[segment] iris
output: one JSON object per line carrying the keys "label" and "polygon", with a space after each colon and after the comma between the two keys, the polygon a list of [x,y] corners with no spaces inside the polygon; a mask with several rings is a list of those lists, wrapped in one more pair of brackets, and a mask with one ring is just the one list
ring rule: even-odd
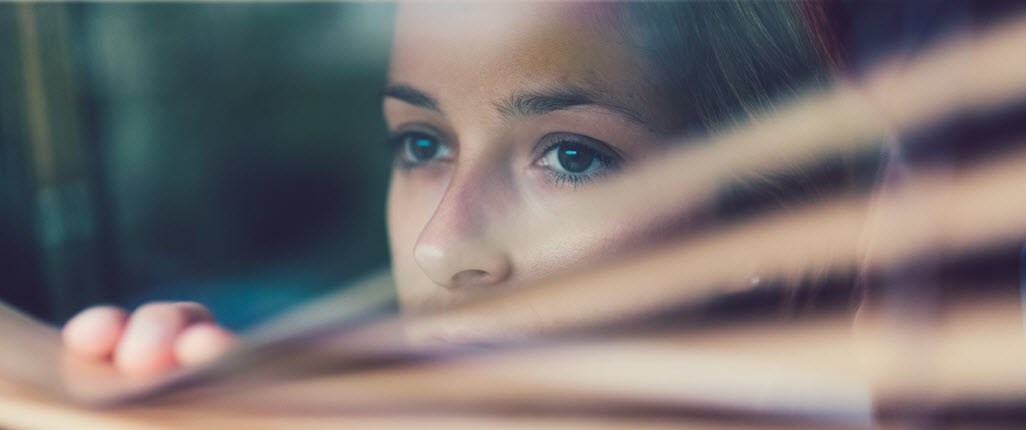
{"label": "iris", "polygon": [[582,173],[589,169],[596,161],[596,152],[581,145],[571,144],[561,145],[557,150],[557,159],[561,168],[570,173]]}
{"label": "iris", "polygon": [[430,160],[435,157],[439,150],[439,145],[436,139],[422,135],[408,135],[406,142],[406,148],[413,161],[420,162]]}
{"label": "iris", "polygon": [[538,166],[548,169],[557,185],[569,184],[574,188],[581,184],[589,182],[605,174],[610,170],[618,168],[621,159],[608,144],[586,136],[566,133],[559,133],[546,136],[542,142],[548,141],[541,157],[537,162]]}

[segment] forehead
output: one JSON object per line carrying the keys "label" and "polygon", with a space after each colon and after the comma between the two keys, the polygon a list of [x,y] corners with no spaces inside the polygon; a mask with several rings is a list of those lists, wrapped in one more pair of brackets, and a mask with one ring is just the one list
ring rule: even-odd
{"label": "forehead", "polygon": [[586,2],[514,2],[508,3],[468,2],[453,4],[428,3],[402,4],[398,11],[390,74],[391,81],[414,85],[436,94],[443,103],[456,91],[463,95],[472,90],[488,89],[491,97],[501,97],[503,93],[561,86],[573,86],[616,95],[627,104],[635,104],[649,89],[644,86],[643,69],[640,58],[625,45],[618,21],[609,4]]}

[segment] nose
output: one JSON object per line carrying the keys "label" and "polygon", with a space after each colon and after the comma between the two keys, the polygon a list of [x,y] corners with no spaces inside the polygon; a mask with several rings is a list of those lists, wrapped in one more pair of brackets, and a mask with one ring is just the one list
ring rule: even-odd
{"label": "nose", "polygon": [[426,275],[437,284],[450,289],[491,286],[502,283],[510,277],[512,267],[507,247],[503,243],[489,239],[488,232],[510,207],[508,187],[500,176],[486,172],[479,174],[465,170],[454,174],[437,208],[419,236],[414,249],[414,259]]}

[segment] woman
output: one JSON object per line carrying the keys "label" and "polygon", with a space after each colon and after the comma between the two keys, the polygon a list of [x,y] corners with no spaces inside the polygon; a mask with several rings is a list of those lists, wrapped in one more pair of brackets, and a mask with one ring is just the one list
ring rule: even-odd
{"label": "woman", "polygon": [[[448,306],[486,291],[531,281],[647,245],[680,226],[680,220],[653,221],[637,217],[599,218],[579,223],[565,217],[574,203],[574,190],[598,181],[610,181],[663,150],[668,142],[686,142],[769,107],[769,102],[826,79],[819,41],[810,30],[808,5],[781,2],[565,3],[418,5],[399,6],[384,110],[395,158],[388,201],[388,226],[393,272],[404,312]],[[160,303],[143,306],[130,316],[113,306],[87,309],[68,322],[63,331],[66,346],[78,354],[100,360],[112,360],[125,374],[154,374],[210,359],[232,344],[232,335],[217,325],[208,311],[195,303]],[[529,225],[572,225],[574,235],[526,242],[502,239],[507,220]],[[474,326],[458,322],[423,336],[456,341]]]}

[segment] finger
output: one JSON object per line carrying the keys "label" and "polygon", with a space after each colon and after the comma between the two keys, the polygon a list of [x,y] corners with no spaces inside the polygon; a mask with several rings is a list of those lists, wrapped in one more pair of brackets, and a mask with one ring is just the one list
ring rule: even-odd
{"label": "finger", "polygon": [[237,339],[232,333],[213,323],[199,323],[186,328],[178,338],[175,345],[176,358],[179,364],[185,366],[203,364],[213,360],[222,355],[235,344]]}
{"label": "finger", "polygon": [[104,360],[110,357],[122,336],[127,318],[127,313],[122,309],[112,306],[97,306],[83,310],[67,322],[62,329],[62,337],[65,347],[75,355],[94,360]]}
{"label": "finger", "polygon": [[131,376],[148,376],[158,374],[172,370],[178,366],[174,351],[174,345],[177,338],[190,324],[212,321],[212,316],[206,308],[196,303],[186,302],[177,303],[156,303],[144,305],[133,313],[129,319],[123,336],[114,353],[114,363],[121,372]]}

